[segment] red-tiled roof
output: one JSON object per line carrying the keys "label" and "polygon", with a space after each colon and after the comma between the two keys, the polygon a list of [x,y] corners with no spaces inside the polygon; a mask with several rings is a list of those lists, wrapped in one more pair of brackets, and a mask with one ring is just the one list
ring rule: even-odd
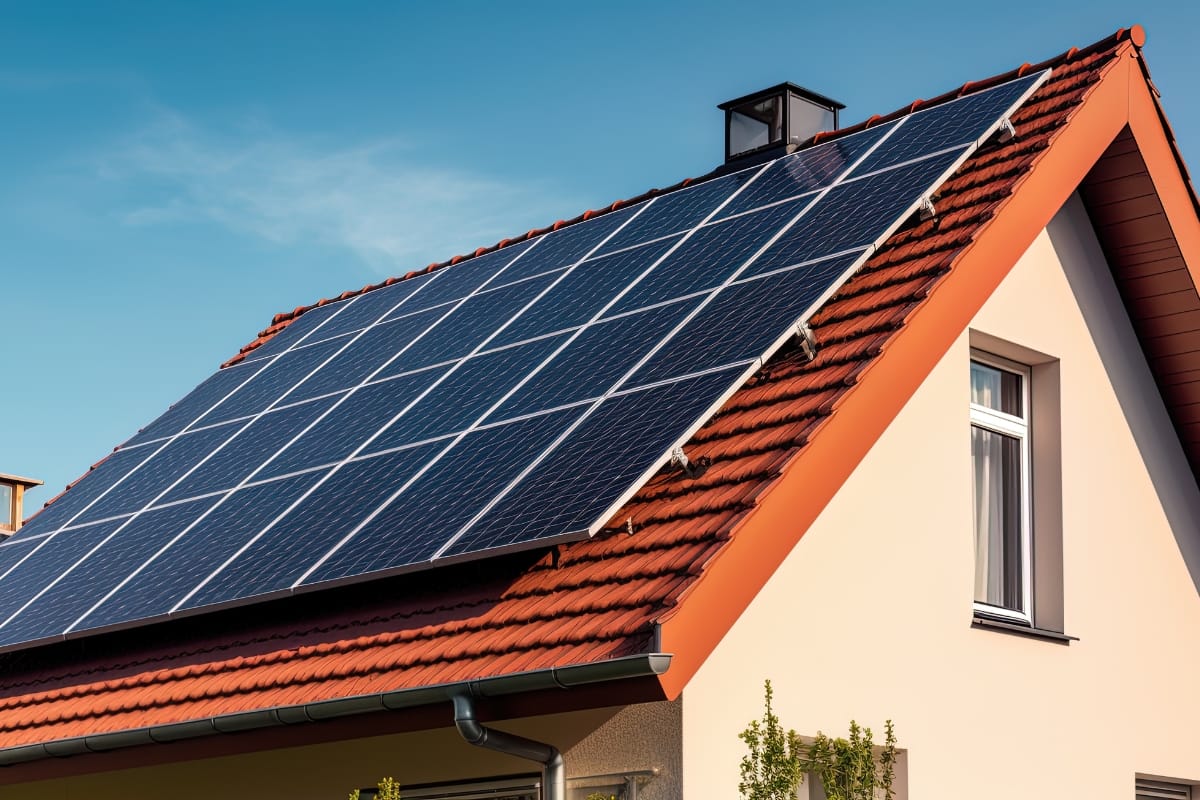
{"label": "red-tiled roof", "polygon": [[[739,553],[766,552],[758,569],[769,574],[793,542],[755,540],[755,519],[766,517],[764,497],[825,456],[821,442],[836,443],[861,411],[879,364],[902,358],[907,348],[941,348],[915,320],[932,318],[921,314],[935,289],[973,285],[967,263],[982,258],[972,246],[991,232],[1012,241],[997,251],[1000,278],[1025,246],[995,221],[1002,217],[1024,233],[1026,246],[1058,206],[1031,213],[1029,203],[1049,204],[1043,183],[1071,173],[1045,157],[1057,140],[1078,134],[1080,109],[1106,101],[1099,89],[1141,46],[1139,29],[1050,60],[1054,75],[1015,116],[1016,139],[982,148],[938,191],[938,217],[898,231],[811,321],[819,352],[811,363],[795,352],[782,352],[695,435],[688,454],[712,461],[708,469],[694,479],[666,470],[647,484],[614,521],[633,520],[633,535],[614,531],[558,548],[531,565],[522,559],[505,561],[468,595],[451,581],[428,582],[379,608],[303,625],[282,624],[273,634],[215,637],[189,654],[143,652],[122,659],[95,655],[68,668],[38,666],[0,670],[0,748],[228,714],[615,658],[661,648],[677,656],[662,685],[665,696],[675,695],[761,583],[755,573],[732,593],[723,582],[739,568]],[[848,461],[813,473],[809,517],[815,515],[853,464]],[[991,289],[979,282],[979,304]],[[892,415],[907,397],[900,389]],[[1075,187],[1061,186],[1062,199]]]}

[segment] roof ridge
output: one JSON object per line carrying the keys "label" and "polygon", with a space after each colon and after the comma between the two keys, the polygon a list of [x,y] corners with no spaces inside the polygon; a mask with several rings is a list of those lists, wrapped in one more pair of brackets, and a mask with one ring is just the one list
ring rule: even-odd
{"label": "roof ridge", "polygon": [[[459,254],[445,261],[431,263],[422,269],[410,271],[398,277],[390,277],[381,282],[366,285],[358,290],[348,290],[333,298],[323,298],[315,303],[276,314],[268,327],[260,331],[256,339],[243,346],[237,354],[221,364],[221,369],[238,363],[307,311],[372,291],[486,254],[617,210],[627,205],[634,204],[717,177],[723,171],[718,167],[700,176],[689,178],[663,188],[653,188],[634,197],[619,200],[598,209],[590,209],[573,218],[561,219],[546,227],[532,229],[521,235],[503,239],[490,247],[480,247],[469,254]],[[1145,34],[1140,24],[1128,28],[1120,28],[1113,34],[1082,49],[1073,47],[1058,55],[1034,64],[1024,63],[1014,69],[976,81],[969,81],[956,88],[927,100],[919,99],[886,115],[874,115],[860,123],[832,131],[819,132],[801,144],[801,148],[829,142],[899,118],[916,111],[936,106],[1051,66],[1067,63],[1106,49],[1128,38],[1138,49],[1144,44]]]}

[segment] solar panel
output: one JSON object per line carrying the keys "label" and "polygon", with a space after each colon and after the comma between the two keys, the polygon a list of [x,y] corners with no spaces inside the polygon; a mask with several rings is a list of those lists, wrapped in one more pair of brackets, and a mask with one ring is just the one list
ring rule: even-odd
{"label": "solar panel", "polygon": [[309,310],[239,364],[220,371],[140,432],[0,547],[0,649],[294,592],[592,535],[801,324],[1042,81],[1047,73],[1029,76],[747,169],[617,210],[442,269]]}

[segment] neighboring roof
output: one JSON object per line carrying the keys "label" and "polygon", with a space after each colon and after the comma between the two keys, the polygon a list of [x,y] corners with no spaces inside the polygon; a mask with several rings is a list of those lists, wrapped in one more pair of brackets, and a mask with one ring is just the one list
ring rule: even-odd
{"label": "neighboring roof", "polygon": [[8,474],[0,473],[0,482],[19,484],[27,488],[43,485],[43,481],[36,479],[24,477]]}
{"label": "neighboring roof", "polygon": [[[671,668],[656,684],[660,696],[674,698],[1020,255],[1115,140],[1111,159],[1137,152],[1180,256],[1200,253],[1200,227],[1190,186],[1149,87],[1140,58],[1141,31],[1135,28],[1036,66],[1053,66],[1052,77],[1013,118],[1018,137],[980,149],[937,193],[937,218],[899,230],[811,321],[819,352],[810,363],[797,351],[783,350],[697,433],[688,449],[693,460],[708,459],[712,465],[695,479],[664,469],[614,518],[614,530],[546,552],[458,567],[453,579],[410,581],[353,611],[261,619],[231,635],[208,629],[185,654],[170,644],[100,655],[97,646],[39,662],[37,651],[0,658],[0,748],[231,714],[606,660],[659,650],[675,654]],[[1161,229],[1124,223],[1119,204],[1134,199],[1132,171],[1124,181],[1087,180],[1091,204],[1115,203],[1100,232],[1118,271],[1125,262],[1113,247],[1136,251]],[[1133,316],[1141,332],[1163,317],[1165,307],[1148,300]],[[1152,364],[1173,345],[1165,332],[1142,339]],[[1165,394],[1174,413],[1200,400],[1178,386]],[[1193,283],[1178,282],[1176,303],[1200,307]],[[1013,76],[1009,74],[961,89],[970,91]],[[1139,149],[1117,137],[1127,126]],[[282,315],[259,343],[293,317]]]}

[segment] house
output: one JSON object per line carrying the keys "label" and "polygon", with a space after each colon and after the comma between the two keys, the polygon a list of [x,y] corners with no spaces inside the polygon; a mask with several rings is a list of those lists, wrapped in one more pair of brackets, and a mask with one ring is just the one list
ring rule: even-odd
{"label": "house", "polygon": [[[1049,78],[933,194],[929,208],[904,223],[809,320],[810,333],[783,347],[697,430],[683,450],[696,470],[668,464],[636,490],[605,529],[588,538],[0,653],[0,797],[332,797],[394,774],[412,797],[528,797],[601,792],[648,798],[736,797],[741,729],[761,712],[763,678],[773,679],[777,713],[803,735],[894,719],[901,744],[900,797],[1189,797],[1200,778],[1200,684],[1194,676],[1200,652],[1199,338],[1200,207],[1143,61],[1144,34],[1138,27],[897,112],[897,117],[1050,69]],[[252,355],[312,311],[279,316],[233,363]],[[834,139],[889,122],[886,116],[835,134]]]}

